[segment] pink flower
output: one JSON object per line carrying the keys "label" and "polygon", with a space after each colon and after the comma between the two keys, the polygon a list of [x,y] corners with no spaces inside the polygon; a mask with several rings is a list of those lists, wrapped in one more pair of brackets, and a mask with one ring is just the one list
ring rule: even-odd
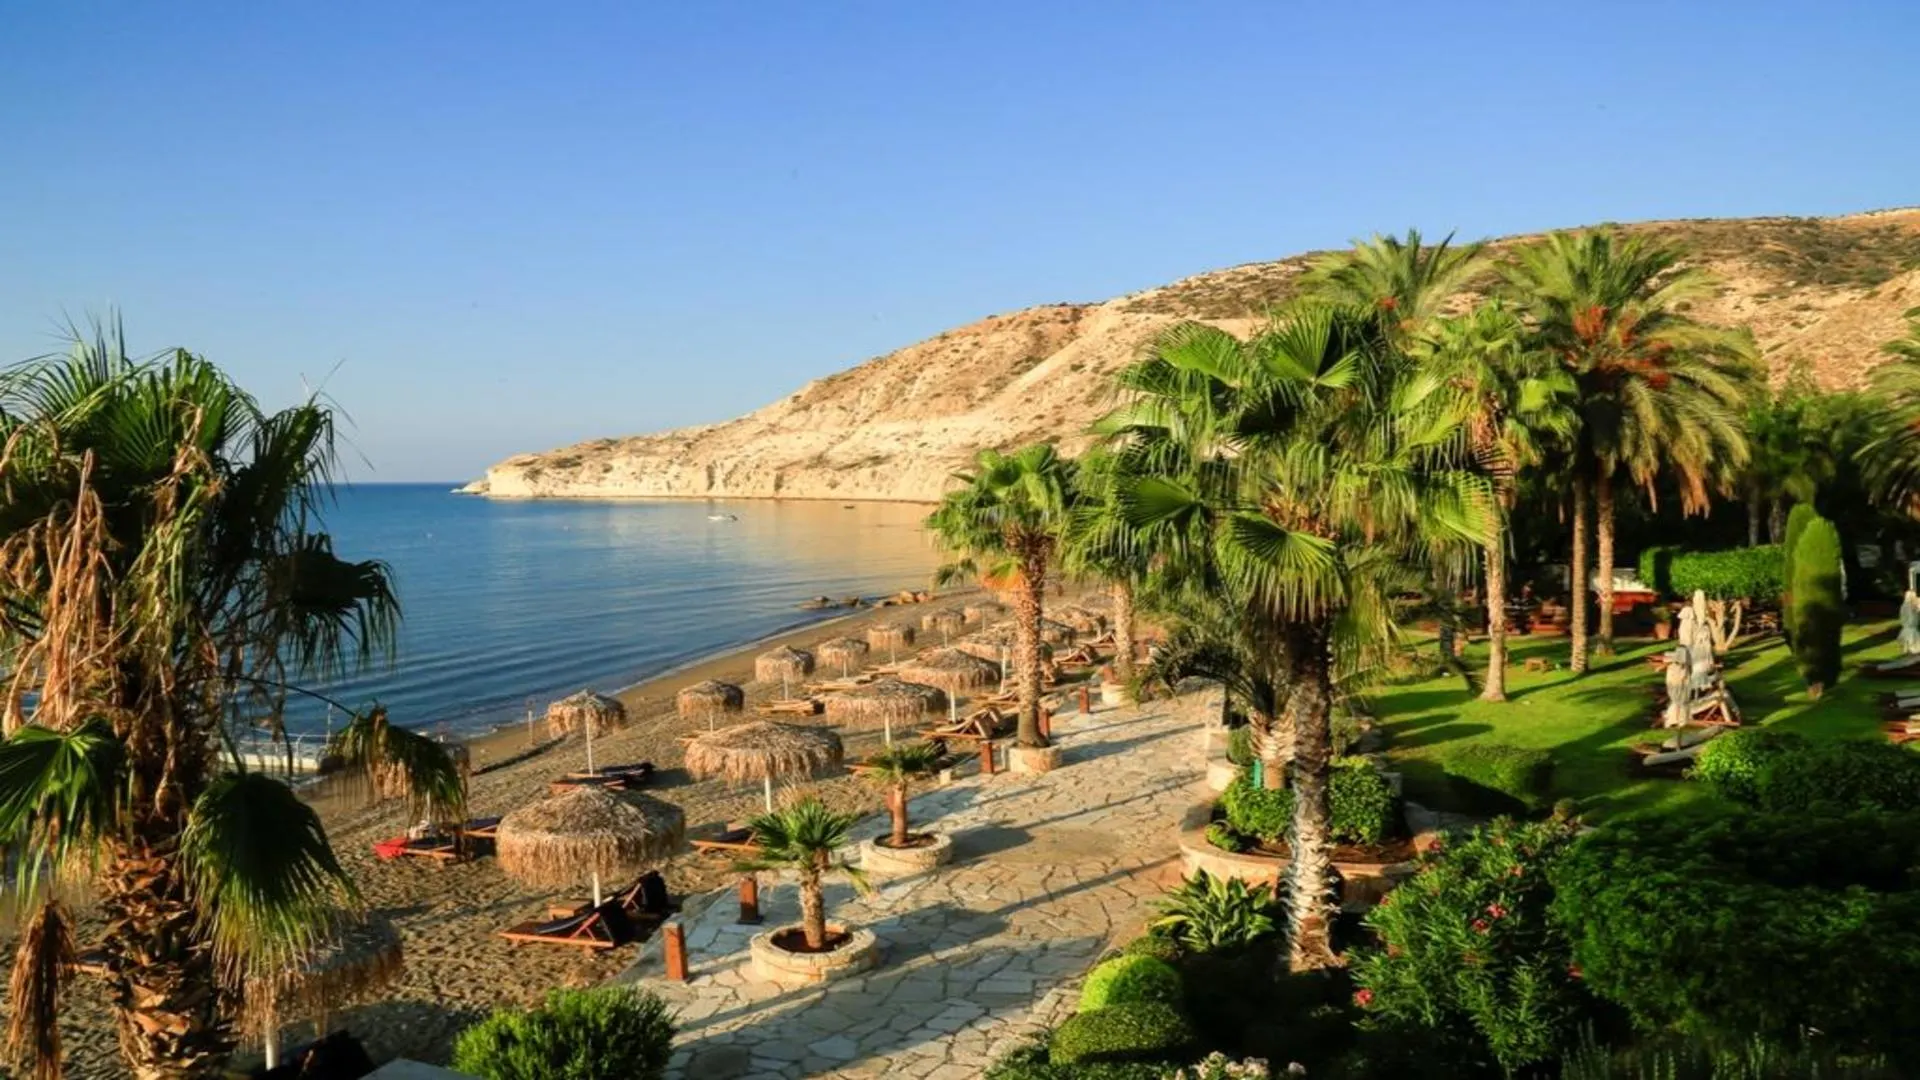
{"label": "pink flower", "polygon": [[1578,964],[1570,964],[1567,970],[1568,974],[1572,979],[1579,980],[1583,978],[1583,973]]}
{"label": "pink flower", "polygon": [[1524,866],[1517,864],[1510,868],[1509,876],[1517,878],[1522,876],[1524,872]]}
{"label": "pink flower", "polygon": [[1495,902],[1488,905],[1486,909],[1487,913],[1493,918],[1498,919],[1505,917],[1508,913],[1508,909],[1499,903]]}
{"label": "pink flower", "polygon": [[1486,934],[1489,929],[1489,925],[1486,920],[1477,918],[1472,922],[1472,927],[1477,933]]}
{"label": "pink flower", "polygon": [[1361,1008],[1365,1008],[1369,1006],[1374,996],[1373,991],[1366,988],[1362,988],[1354,993],[1353,998],[1355,1005]]}

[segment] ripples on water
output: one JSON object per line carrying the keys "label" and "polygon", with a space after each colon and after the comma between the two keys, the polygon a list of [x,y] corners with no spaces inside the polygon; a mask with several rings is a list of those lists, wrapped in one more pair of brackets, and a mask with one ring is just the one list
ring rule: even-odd
{"label": "ripples on water", "polygon": [[[530,697],[535,707],[585,686],[608,692],[790,628],[833,616],[798,610],[799,602],[816,595],[875,595],[923,585],[938,558],[919,527],[926,507],[902,504],[741,501],[496,501],[450,494],[448,485],[370,485],[343,489],[326,520],[338,553],[348,559],[381,558],[392,566],[404,612],[397,662],[322,690],[351,705],[377,698],[406,726],[469,732],[523,716]],[[325,710],[290,702],[289,728],[314,732],[326,724]],[[710,514],[736,515],[736,520],[709,521]]]}

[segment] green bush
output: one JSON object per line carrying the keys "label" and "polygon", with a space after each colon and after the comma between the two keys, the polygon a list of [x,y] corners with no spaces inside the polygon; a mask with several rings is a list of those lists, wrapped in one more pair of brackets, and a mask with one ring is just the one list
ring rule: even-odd
{"label": "green bush", "polygon": [[1776,544],[1706,552],[1686,552],[1672,555],[1668,569],[1668,582],[1672,593],[1688,599],[1698,590],[1709,597],[1728,600],[1739,599],[1769,603],[1778,600],[1783,587],[1783,549]]}
{"label": "green bush", "polygon": [[1151,1001],[1116,1005],[1075,1015],[1056,1028],[1049,1042],[1049,1061],[1057,1066],[1096,1062],[1170,1061],[1186,1055],[1195,1040],[1192,1028],[1183,1014],[1172,1005]]}
{"label": "green bush", "polygon": [[1792,589],[1793,652],[1804,681],[1815,697],[1839,675],[1841,633],[1844,621],[1842,548],[1839,533],[1831,521],[1816,516],[1807,522],[1795,550]]}
{"label": "green bush", "polygon": [[1457,797],[1470,808],[1492,813],[1541,810],[1551,803],[1553,761],[1549,751],[1498,744],[1468,744],[1443,753],[1441,767],[1452,783]]}
{"label": "green bush", "polygon": [[1380,946],[1356,950],[1350,968],[1357,990],[1353,1000],[1365,1011],[1365,1024],[1377,1031],[1409,1030],[1420,1043],[1447,1044],[1473,1068],[1496,1066],[1510,1074],[1524,1066],[1553,1059],[1594,1013],[1595,1004],[1571,969],[1571,946],[1565,930],[1552,919],[1554,895],[1549,873],[1574,845],[1577,825],[1558,821],[1520,823],[1503,818],[1424,858],[1420,870],[1381,901],[1365,918]]}
{"label": "green bush", "polygon": [[1222,822],[1213,822],[1207,827],[1206,836],[1208,843],[1217,848],[1233,853],[1245,852],[1251,845],[1247,838],[1229,825]]}
{"label": "green bush", "polygon": [[1637,561],[1637,575],[1640,581],[1659,595],[1669,595],[1674,592],[1670,576],[1670,569],[1673,558],[1685,549],[1677,545],[1661,545],[1642,548]]}
{"label": "green bush", "polygon": [[984,1075],[984,1080],[1162,1080],[1168,1070],[1166,1065],[1155,1063],[1086,1063],[1055,1065],[1049,1061],[1046,1040],[1042,1039],[1015,1049],[989,1067]]}
{"label": "green bush", "polygon": [[664,1075],[676,1027],[666,1004],[657,996],[625,987],[604,987],[584,990],[553,990],[541,1007],[528,1010],[502,1009],[460,1034],[454,1046],[453,1069],[488,1080],[657,1080]]}
{"label": "green bush", "polygon": [[1245,726],[1230,729],[1227,742],[1227,756],[1230,763],[1245,768],[1251,766],[1254,760],[1254,754],[1252,746],[1252,728]]}
{"label": "green bush", "polygon": [[1571,940],[1573,957],[1591,990],[1625,1008],[1644,1029],[1675,1030],[1705,1041],[1760,1038],[1788,1046],[1804,1031],[1819,1030],[1822,1045],[1844,1053],[1884,1053],[1908,1068],[1920,1063],[1920,1028],[1886,1020],[1920,1011],[1920,886],[1910,868],[1920,863],[1920,819],[1913,815],[1813,812],[1771,814],[1731,807],[1698,813],[1622,818],[1583,838],[1551,871],[1554,918]]}
{"label": "green bush", "polygon": [[1743,728],[1726,732],[1705,745],[1695,758],[1692,775],[1726,798],[1751,805],[1758,804],[1764,773],[1776,761],[1810,752],[1812,743],[1797,733],[1767,728]]}
{"label": "green bush", "polygon": [[1175,963],[1184,956],[1184,948],[1171,936],[1163,933],[1150,931],[1137,937],[1123,947],[1120,954],[1131,956],[1148,956],[1170,963]]}
{"label": "green bush", "polygon": [[[1400,801],[1385,778],[1371,762],[1361,757],[1335,761],[1329,780],[1330,833],[1335,841],[1358,844],[1377,844],[1400,829]],[[1235,831],[1271,843],[1284,842],[1291,826],[1295,800],[1291,789],[1267,790],[1243,773],[1220,797],[1227,825]]]}
{"label": "green bush", "polygon": [[1896,1080],[1901,1076],[1882,1059],[1844,1055],[1816,1048],[1783,1048],[1756,1038],[1732,1049],[1714,1049],[1690,1041],[1617,1050],[1590,1044],[1564,1058],[1558,1080]]}
{"label": "green bush", "polygon": [[1270,843],[1283,842],[1290,828],[1294,811],[1294,796],[1292,790],[1284,788],[1269,790],[1256,783],[1250,775],[1241,774],[1223,791],[1220,801],[1227,825],[1236,832]]}
{"label": "green bush", "polygon": [[1798,503],[1790,509],[1784,529],[1782,548],[1782,574],[1781,621],[1783,635],[1790,646],[1795,636],[1794,613],[1792,603],[1793,584],[1797,569],[1797,554],[1798,544],[1808,523],[1818,515],[1810,504]]}
{"label": "green bush", "polygon": [[1276,902],[1273,892],[1267,885],[1251,885],[1240,879],[1215,877],[1202,871],[1191,876],[1155,905],[1161,916],[1152,923],[1153,932],[1165,934],[1189,952],[1206,952],[1243,947],[1271,934],[1276,928],[1275,914]]}
{"label": "green bush", "polygon": [[1182,1001],[1182,985],[1179,973],[1169,962],[1149,956],[1124,954],[1096,965],[1089,974],[1083,986],[1078,1007],[1082,1012],[1140,1001],[1154,1001],[1175,1005]]}
{"label": "green bush", "polygon": [[1920,756],[1905,748],[1881,741],[1842,741],[1812,745],[1797,753],[1782,754],[1762,767],[1751,796],[1743,801],[1761,810],[1789,813],[1823,806],[1830,812],[1873,810],[1900,812],[1920,810]]}

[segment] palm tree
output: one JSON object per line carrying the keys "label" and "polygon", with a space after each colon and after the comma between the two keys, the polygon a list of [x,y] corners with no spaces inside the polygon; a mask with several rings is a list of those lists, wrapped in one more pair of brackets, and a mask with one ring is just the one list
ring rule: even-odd
{"label": "palm tree", "polygon": [[1296,792],[1289,880],[1290,963],[1297,970],[1336,964],[1330,937],[1333,910],[1329,832],[1330,719],[1336,670],[1365,670],[1392,636],[1394,596],[1438,558],[1469,555],[1484,540],[1492,507],[1488,483],[1470,470],[1456,398],[1391,340],[1371,311],[1317,305],[1297,305],[1249,342],[1199,324],[1177,327],[1119,376],[1129,399],[1099,425],[1110,441],[1143,464],[1122,493],[1135,531],[1172,568],[1199,567],[1225,584],[1220,595],[1242,605],[1242,618],[1261,626],[1255,639],[1276,643],[1286,696],[1280,726],[1294,733],[1292,785]]}
{"label": "palm tree", "polygon": [[1585,671],[1588,665],[1586,532],[1590,506],[1595,521],[1600,649],[1611,649],[1612,625],[1615,482],[1622,477],[1653,495],[1655,478],[1665,471],[1676,480],[1686,512],[1705,510],[1712,481],[1743,465],[1749,454],[1741,423],[1748,394],[1756,379],[1756,353],[1749,333],[1707,326],[1684,314],[1692,302],[1712,291],[1712,281],[1702,270],[1680,266],[1681,251],[1640,237],[1596,230],[1582,233],[1557,233],[1519,250],[1507,270],[1506,288],[1530,325],[1535,345],[1553,354],[1576,382],[1579,426],[1572,448],[1572,670]]}
{"label": "palm tree", "polygon": [[1873,436],[1857,453],[1867,480],[1884,504],[1910,514],[1920,500],[1920,306],[1906,312],[1907,326],[1904,335],[1884,344],[1881,350],[1892,359],[1872,371],[1870,389],[1884,404]]}
{"label": "palm tree", "polygon": [[1047,576],[1057,556],[1074,509],[1074,463],[1046,444],[1035,444],[1008,454],[989,449],[978,452],[973,472],[954,474],[962,486],[947,494],[925,522],[938,543],[957,558],[937,571],[936,581],[943,584],[983,577],[1012,581],[1016,590],[1015,653],[1020,704],[1017,741],[1021,747],[1041,748],[1049,745],[1039,726],[1041,680],[1040,633]]}
{"label": "palm tree", "polygon": [[1063,561],[1067,572],[1095,577],[1107,582],[1113,608],[1114,654],[1113,673],[1123,686],[1131,686],[1135,680],[1135,631],[1137,596],[1151,569],[1150,553],[1128,535],[1129,528],[1121,496],[1128,462],[1123,456],[1095,450],[1081,457],[1076,470],[1077,495],[1075,508],[1065,540]]}
{"label": "palm tree", "polygon": [[1426,330],[1441,314],[1448,300],[1458,294],[1485,265],[1482,244],[1453,248],[1451,234],[1434,245],[1425,244],[1419,230],[1409,229],[1404,238],[1375,235],[1371,240],[1356,242],[1351,249],[1319,256],[1302,278],[1302,295],[1321,302],[1373,311],[1396,344],[1405,344]]}
{"label": "palm tree", "polygon": [[0,844],[14,856],[24,925],[10,995],[14,1040],[40,1078],[60,1076],[57,1007],[72,925],[47,883],[62,874],[91,876],[105,916],[106,985],[128,1073],[142,1080],[212,1075],[236,1045],[230,1019],[252,973],[281,969],[311,946],[329,914],[356,901],[316,815],[280,778],[243,767],[223,720],[253,713],[277,731],[292,676],[338,673],[388,654],[399,609],[384,565],[341,560],[319,524],[334,459],[332,411],[315,401],[268,414],[215,367],[183,351],[132,361],[115,326],[76,340],[70,355],[32,361],[0,376],[0,665],[11,674],[0,753]]}
{"label": "palm tree", "polygon": [[376,704],[363,711],[354,711],[350,722],[328,740],[327,755],[338,759],[344,766],[361,771],[367,789],[375,798],[389,796],[396,787],[408,797],[411,818],[429,817],[437,823],[465,821],[466,792],[460,768],[442,744],[425,735],[390,724],[386,707]]}
{"label": "palm tree", "polygon": [[857,815],[831,811],[819,799],[810,797],[790,807],[753,818],[747,825],[759,850],[754,858],[737,863],[738,870],[749,873],[771,870],[792,870],[798,875],[804,940],[809,951],[823,951],[828,947],[823,877],[835,869],[847,875],[857,888],[866,888],[866,877],[853,866],[835,862],[835,851],[846,845]]}
{"label": "palm tree", "polygon": [[1528,347],[1524,325],[1505,307],[1493,300],[1460,317],[1440,320],[1423,345],[1423,355],[1462,397],[1468,420],[1468,436],[1476,460],[1491,479],[1502,513],[1493,517],[1483,553],[1489,650],[1487,673],[1480,697],[1488,701],[1505,701],[1506,637],[1506,513],[1514,502],[1518,470],[1538,464],[1547,448],[1559,445],[1573,433],[1576,424],[1571,405],[1574,388],[1571,377],[1546,354]]}
{"label": "palm tree", "polygon": [[867,776],[886,790],[888,808],[891,818],[890,845],[896,848],[905,848],[910,841],[907,795],[912,783],[933,775],[938,769],[944,752],[931,742],[907,743],[901,742],[887,747],[867,758],[864,763]]}

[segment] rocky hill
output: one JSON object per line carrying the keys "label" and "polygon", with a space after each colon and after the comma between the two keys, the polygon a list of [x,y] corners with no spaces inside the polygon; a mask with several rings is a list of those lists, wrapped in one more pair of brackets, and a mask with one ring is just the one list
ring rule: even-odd
{"label": "rocky hill", "polygon": [[[1077,450],[1086,424],[1106,403],[1110,373],[1137,356],[1143,344],[1177,321],[1197,318],[1242,334],[1288,292],[1313,253],[1204,274],[1102,303],[1044,306],[987,318],[813,382],[786,398],[731,422],[648,435],[601,439],[549,452],[522,454],[496,465],[466,490],[498,497],[763,497],[933,501],[976,448],[1054,438]],[[1695,313],[1708,321],[1751,327],[1776,376],[1802,363],[1823,386],[1855,386],[1878,359],[1879,345],[1901,333],[1903,312],[1920,305],[1920,208],[1825,219],[1775,218],[1655,222],[1626,227],[1680,242],[1719,282],[1718,294]],[[1495,243],[1499,248],[1529,239],[1515,236]]]}

